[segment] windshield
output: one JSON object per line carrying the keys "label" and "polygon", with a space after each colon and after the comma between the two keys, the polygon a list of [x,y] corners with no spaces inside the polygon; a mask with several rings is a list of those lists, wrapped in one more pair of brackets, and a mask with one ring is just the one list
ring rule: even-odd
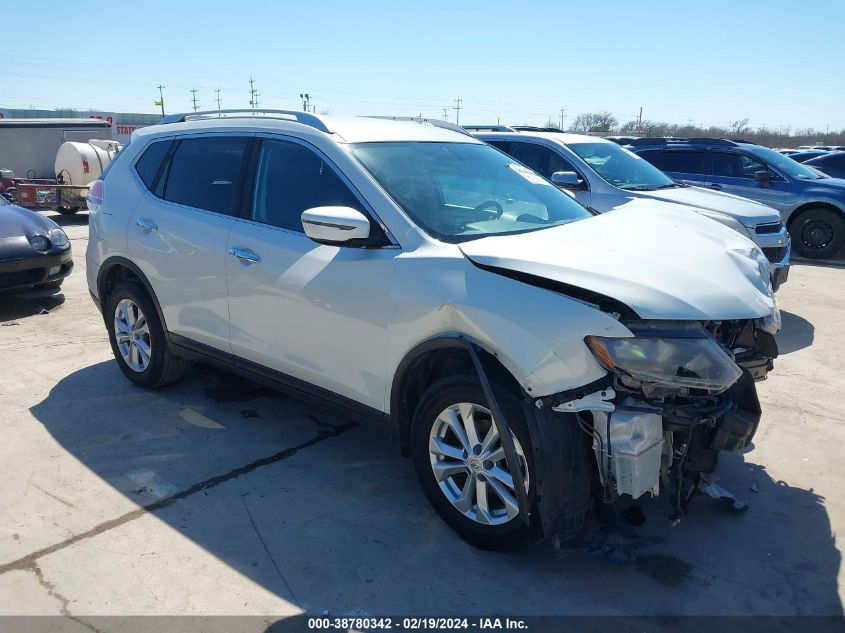
{"label": "windshield", "polygon": [[754,147],[754,151],[753,155],[766,161],[774,168],[792,178],[804,180],[814,180],[827,177],[825,175],[802,164],[791,158],[771,149],[762,147]]}
{"label": "windshield", "polygon": [[575,143],[566,145],[572,150],[606,181],[619,188],[629,190],[653,190],[678,186],[675,182],[661,171],[644,159],[614,143],[604,142],[602,143]]}
{"label": "windshield", "polygon": [[585,208],[535,173],[494,148],[484,144],[428,142],[378,142],[352,145],[352,153],[383,188],[423,230],[440,240],[455,243],[491,235],[514,234],[563,224],[592,216]]}

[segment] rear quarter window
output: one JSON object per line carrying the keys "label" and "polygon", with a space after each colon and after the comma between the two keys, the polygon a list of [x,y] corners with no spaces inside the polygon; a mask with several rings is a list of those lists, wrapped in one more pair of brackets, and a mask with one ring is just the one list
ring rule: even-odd
{"label": "rear quarter window", "polygon": [[142,154],[135,164],[135,170],[149,191],[153,191],[153,187],[161,165],[172,142],[171,140],[164,140],[151,143]]}

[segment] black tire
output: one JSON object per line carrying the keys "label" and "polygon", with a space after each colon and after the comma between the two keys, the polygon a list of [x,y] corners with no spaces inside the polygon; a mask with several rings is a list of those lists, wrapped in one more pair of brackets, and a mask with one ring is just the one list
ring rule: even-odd
{"label": "black tire", "polygon": [[69,207],[61,206],[56,210],[62,215],[74,215],[79,211],[81,207],[77,206],[71,206]]}
{"label": "black tire", "polygon": [[[116,285],[107,298],[104,316],[113,353],[120,369],[129,380],[145,388],[158,388],[179,380],[183,375],[188,365],[187,361],[174,355],[170,352],[164,330],[153,302],[142,285],[133,281],[123,281]],[[119,350],[115,334],[114,314],[118,305],[123,299],[129,299],[139,307],[145,318],[148,326],[151,352],[149,363],[143,371],[135,371],[125,361]]]}
{"label": "black tire", "polygon": [[528,429],[519,400],[504,387],[494,384],[493,388],[502,411],[519,443],[526,458],[529,476],[528,497],[532,520],[527,526],[519,515],[500,525],[484,525],[466,516],[454,506],[442,490],[432,470],[429,448],[430,434],[438,416],[450,406],[465,402],[488,408],[483,391],[477,378],[473,376],[460,375],[441,380],[433,384],[422,396],[413,418],[412,427],[412,453],[417,475],[423,490],[430,503],[442,520],[467,542],[478,548],[492,550],[508,550],[541,539],[542,535],[536,516],[535,481],[532,452]]}
{"label": "black tire", "polygon": [[841,212],[825,207],[813,207],[800,213],[790,224],[789,229],[792,240],[792,244],[796,254],[809,259],[827,259],[835,257],[845,244],[845,215]]}
{"label": "black tire", "polygon": [[48,282],[34,286],[35,289],[40,290],[45,290],[56,289],[60,288],[63,282],[63,278],[59,280]]}

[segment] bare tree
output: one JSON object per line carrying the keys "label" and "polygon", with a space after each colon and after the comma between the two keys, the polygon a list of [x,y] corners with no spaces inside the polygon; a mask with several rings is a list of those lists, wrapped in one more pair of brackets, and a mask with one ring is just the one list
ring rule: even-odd
{"label": "bare tree", "polygon": [[590,132],[605,132],[613,130],[618,125],[618,120],[609,112],[595,112],[591,113],[582,113],[575,117],[571,126],[572,131],[585,133]]}
{"label": "bare tree", "polygon": [[729,125],[729,130],[731,135],[742,135],[746,134],[751,131],[748,117],[740,120],[731,121]]}

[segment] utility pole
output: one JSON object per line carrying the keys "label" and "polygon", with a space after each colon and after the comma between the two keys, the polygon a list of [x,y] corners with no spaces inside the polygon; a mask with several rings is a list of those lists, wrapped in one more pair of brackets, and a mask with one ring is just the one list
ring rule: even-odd
{"label": "utility pole", "polygon": [[446,106],[443,106],[442,109],[443,111],[444,121],[448,121],[448,111],[450,108]]}
{"label": "utility pole", "polygon": [[258,105],[258,100],[259,94],[254,86],[255,82],[254,78],[251,75],[249,80],[250,88],[250,100],[249,104],[254,111]]}
{"label": "utility pole", "polygon": [[642,112],[643,108],[641,107],[640,107],[637,121],[637,130],[638,132],[642,130]]}
{"label": "utility pole", "polygon": [[160,92],[160,97],[159,104],[161,107],[161,112],[162,116],[165,116],[164,103],[163,94],[163,90],[164,86],[160,85],[159,84],[158,88]]}
{"label": "utility pole", "polygon": [[564,121],[566,108],[561,108],[560,111],[560,130],[563,131],[564,129]]}
{"label": "utility pole", "polygon": [[197,95],[198,90],[194,88],[190,90],[190,91],[192,95],[193,111],[198,111],[199,107],[198,108]]}
{"label": "utility pole", "polygon": [[220,98],[221,89],[219,88],[215,90],[216,94],[216,99],[218,111],[222,110],[221,109],[221,96]]}
{"label": "utility pole", "polygon": [[300,98],[302,99],[302,103],[303,111],[308,112],[310,111],[310,102],[311,96],[307,93],[300,93]]}
{"label": "utility pole", "polygon": [[459,125],[459,121],[460,111],[462,108],[461,104],[462,100],[460,97],[455,100],[456,104],[455,108],[456,112],[456,124]]}

